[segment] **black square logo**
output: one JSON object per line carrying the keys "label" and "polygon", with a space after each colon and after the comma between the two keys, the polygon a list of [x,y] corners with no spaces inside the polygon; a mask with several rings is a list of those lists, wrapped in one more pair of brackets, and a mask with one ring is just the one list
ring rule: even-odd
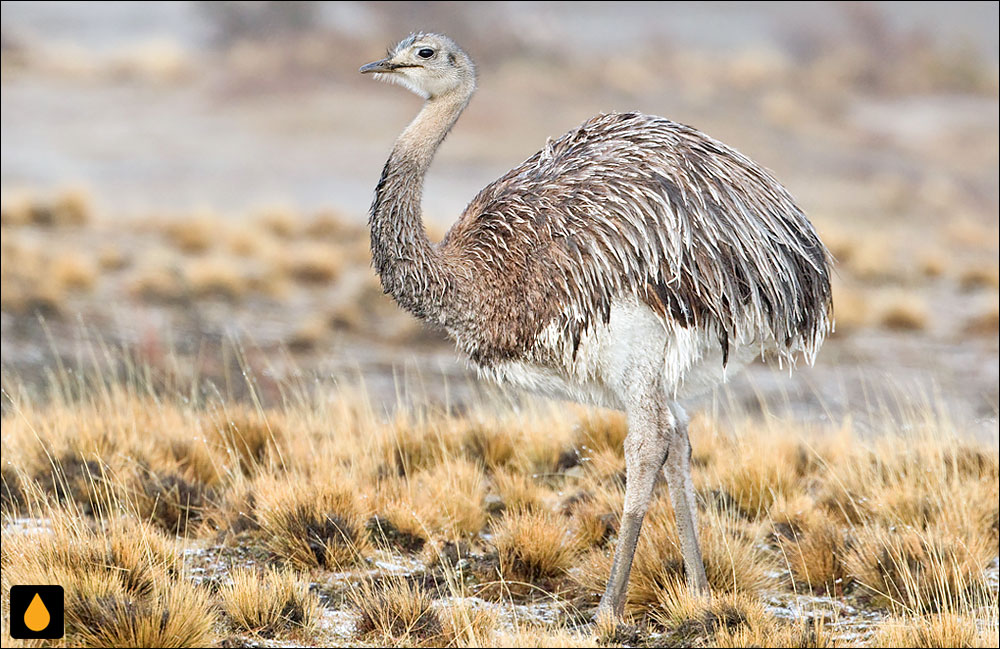
{"label": "black square logo", "polygon": [[64,636],[64,588],[58,585],[15,585],[10,588],[10,636],[15,639],[58,639]]}

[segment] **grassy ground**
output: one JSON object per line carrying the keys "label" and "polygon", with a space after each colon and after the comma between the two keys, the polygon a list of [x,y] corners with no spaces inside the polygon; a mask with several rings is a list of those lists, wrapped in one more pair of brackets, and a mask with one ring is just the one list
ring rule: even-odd
{"label": "grassy ground", "polygon": [[699,413],[690,425],[703,550],[714,595],[710,603],[688,596],[669,500],[661,484],[643,530],[631,582],[626,626],[588,625],[608,572],[623,496],[623,420],[620,414],[557,403],[519,402],[494,394],[460,411],[413,407],[389,416],[373,411],[362,390],[343,386],[286,385],[280,404],[229,400],[207,386],[174,386],[138,365],[124,372],[65,370],[55,375],[45,400],[29,398],[6,376],[2,442],[4,638],[9,623],[6,596],[11,583],[61,583],[66,589],[67,645],[155,646],[333,644],[488,646],[532,645],[751,646],[994,646],[997,640],[998,462],[997,448],[966,438],[930,406],[912,407],[902,418],[885,416],[881,431],[861,438],[847,420],[831,427],[765,417],[734,416],[728,424]]}

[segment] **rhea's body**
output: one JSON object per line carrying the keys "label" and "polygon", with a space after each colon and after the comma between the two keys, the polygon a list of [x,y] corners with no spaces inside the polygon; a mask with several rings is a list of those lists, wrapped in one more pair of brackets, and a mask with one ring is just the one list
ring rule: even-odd
{"label": "rhea's body", "polygon": [[[628,113],[600,115],[558,139],[481,191],[436,250],[462,280],[447,288],[451,302],[466,307],[443,312],[439,321],[485,376],[539,393],[622,409],[629,390],[621,379],[629,367],[641,364],[646,372],[658,372],[667,396],[681,399],[716,385],[755,355],[777,355],[792,360],[798,351],[812,356],[826,327],[824,300],[825,249],[787,193],[761,168],[737,152],[695,130],[661,118]],[[772,244],[761,252],[759,242]]]}
{"label": "rhea's body", "polygon": [[634,549],[658,473],[666,476],[677,522],[688,582],[695,591],[707,593],[708,583],[697,541],[696,502],[691,481],[686,417],[677,400],[715,385],[754,355],[774,355],[791,363],[800,355],[811,362],[831,324],[828,254],[809,222],[787,192],[766,170],[731,148],[685,125],[637,113],[600,114],[559,138],[479,192],[439,245],[427,240],[420,209],[423,180],[434,154],[476,90],[473,61],[450,38],[437,34],[414,34],[360,71],[407,87],[428,101],[397,140],[376,189],[370,217],[373,263],[387,294],[418,317],[443,327],[484,375],[537,392],[625,410],[629,431],[624,443],[627,475],[625,499],[613,566],[600,609],[615,615],[622,613]]}

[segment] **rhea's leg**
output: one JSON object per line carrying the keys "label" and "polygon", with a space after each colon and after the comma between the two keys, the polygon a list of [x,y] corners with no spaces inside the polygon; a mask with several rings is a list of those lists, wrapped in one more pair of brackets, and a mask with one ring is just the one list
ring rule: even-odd
{"label": "rhea's leg", "polygon": [[648,508],[656,478],[666,456],[668,440],[659,424],[662,406],[657,403],[657,398],[651,395],[649,399],[640,399],[637,404],[628,411],[628,433],[624,443],[626,466],[626,488],[623,514],[610,576],[598,610],[598,615],[611,615],[616,618],[621,616],[624,607],[629,577],[643,519]]}
{"label": "rhea's leg", "polygon": [[691,590],[699,594],[709,595],[709,587],[697,534],[697,510],[690,468],[690,460],[691,450],[687,427],[687,417],[683,410],[675,404],[671,409],[673,412],[668,451],[663,467],[669,490],[678,528],[688,585]]}

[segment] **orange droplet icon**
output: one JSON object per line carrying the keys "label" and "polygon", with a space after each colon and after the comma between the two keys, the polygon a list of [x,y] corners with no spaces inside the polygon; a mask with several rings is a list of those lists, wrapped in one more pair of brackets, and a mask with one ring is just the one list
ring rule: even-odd
{"label": "orange droplet icon", "polygon": [[50,622],[50,615],[48,610],[42,601],[38,593],[36,593],[26,610],[24,616],[24,624],[31,630],[35,632],[40,632],[48,626]]}

